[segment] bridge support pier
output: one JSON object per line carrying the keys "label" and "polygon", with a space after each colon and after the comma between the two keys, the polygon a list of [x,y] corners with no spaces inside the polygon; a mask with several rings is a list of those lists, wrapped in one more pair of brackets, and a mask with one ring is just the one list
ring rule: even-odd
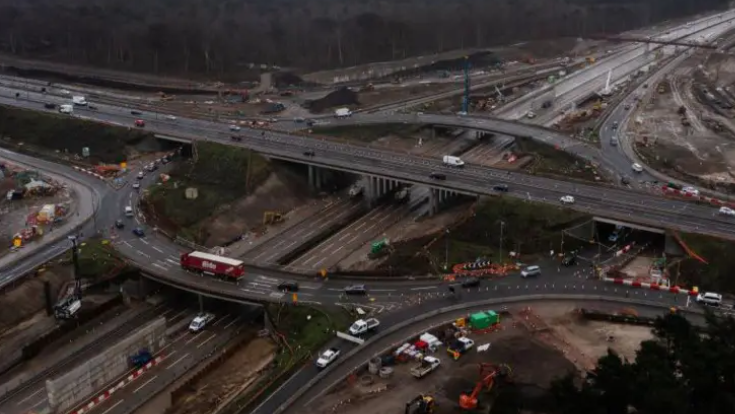
{"label": "bridge support pier", "polygon": [[429,125],[430,135],[430,139],[432,140],[436,139],[436,129],[433,125]]}
{"label": "bridge support pier", "polygon": [[308,176],[309,184],[311,188],[317,190],[321,190],[323,186],[324,182],[324,176],[323,171],[321,168],[310,165],[308,167]]}
{"label": "bridge support pier", "polygon": [[397,181],[378,177],[368,176],[367,179],[366,197],[371,207],[383,196],[397,188],[399,184]]}
{"label": "bridge support pier", "polygon": [[429,216],[433,216],[439,213],[441,205],[446,202],[454,196],[458,195],[451,191],[442,189],[438,189],[432,188],[429,193],[429,211],[428,209]]}

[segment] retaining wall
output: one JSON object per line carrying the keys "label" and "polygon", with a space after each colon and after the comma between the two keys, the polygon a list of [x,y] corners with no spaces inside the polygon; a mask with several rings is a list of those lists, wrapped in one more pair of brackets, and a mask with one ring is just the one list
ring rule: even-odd
{"label": "retaining wall", "polygon": [[121,376],[129,370],[129,357],[144,347],[154,354],[164,346],[166,341],[166,319],[161,317],[143,326],[138,331],[63,375],[46,381],[46,388],[49,402],[52,412],[62,412],[76,405]]}

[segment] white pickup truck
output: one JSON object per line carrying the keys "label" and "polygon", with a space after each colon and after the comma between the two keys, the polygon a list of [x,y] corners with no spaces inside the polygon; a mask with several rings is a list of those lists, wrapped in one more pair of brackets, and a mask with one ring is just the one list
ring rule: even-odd
{"label": "white pickup truck", "polygon": [[417,366],[412,368],[410,371],[413,376],[418,379],[423,377],[434,371],[435,369],[439,367],[441,363],[439,359],[431,356],[425,356]]}
{"label": "white pickup truck", "polygon": [[347,108],[340,108],[336,110],[335,111],[335,117],[338,118],[344,118],[352,116],[352,111],[351,111]]}
{"label": "white pickup truck", "polygon": [[340,350],[336,348],[329,348],[320,355],[316,362],[317,368],[325,368],[340,356]]}
{"label": "white pickup truck", "polygon": [[194,333],[199,332],[205,328],[207,324],[215,319],[215,315],[208,313],[201,313],[196,316],[191,322],[189,326],[189,331]]}
{"label": "white pickup truck", "polygon": [[361,319],[355,321],[349,329],[349,333],[354,336],[357,336],[374,330],[378,327],[380,323],[378,319],[374,318],[370,318],[365,320]]}

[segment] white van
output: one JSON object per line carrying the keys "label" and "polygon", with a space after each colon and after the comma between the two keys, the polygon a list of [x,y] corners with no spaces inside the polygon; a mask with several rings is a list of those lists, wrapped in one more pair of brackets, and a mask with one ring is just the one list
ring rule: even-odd
{"label": "white van", "polygon": [[134,214],[133,210],[131,206],[126,206],[125,209],[125,216],[128,217],[133,217],[134,215]]}
{"label": "white van", "polygon": [[443,163],[446,165],[454,167],[462,167],[465,165],[464,161],[463,161],[458,157],[448,155],[444,155],[446,156],[443,156]]}
{"label": "white van", "polygon": [[701,293],[697,295],[696,302],[698,303],[711,306],[719,306],[722,302],[722,295],[712,292],[704,292],[706,293]]}
{"label": "white van", "polygon": [[539,266],[529,266],[522,270],[520,275],[524,278],[532,277],[534,276],[538,276],[541,274],[541,270]]}
{"label": "white van", "polygon": [[73,96],[72,99],[72,103],[75,105],[81,106],[85,106],[88,104],[84,96]]}
{"label": "white van", "polygon": [[643,172],[643,168],[640,164],[634,163],[631,167],[633,171],[637,173],[641,173]]}
{"label": "white van", "polygon": [[60,105],[58,110],[59,110],[60,113],[71,114],[73,113],[73,106],[68,104],[62,104],[64,105]]}

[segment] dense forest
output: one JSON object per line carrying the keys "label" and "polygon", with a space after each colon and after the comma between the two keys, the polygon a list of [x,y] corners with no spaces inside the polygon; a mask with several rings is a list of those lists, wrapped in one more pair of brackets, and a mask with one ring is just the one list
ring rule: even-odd
{"label": "dense forest", "polygon": [[125,70],[176,75],[219,75],[236,73],[254,63],[311,69],[333,68],[433,53],[457,48],[480,47],[533,39],[618,32],[696,13],[726,7],[728,0],[414,0],[315,1],[277,0],[153,0],[141,2],[122,0],[0,0],[0,53],[23,57]]}

